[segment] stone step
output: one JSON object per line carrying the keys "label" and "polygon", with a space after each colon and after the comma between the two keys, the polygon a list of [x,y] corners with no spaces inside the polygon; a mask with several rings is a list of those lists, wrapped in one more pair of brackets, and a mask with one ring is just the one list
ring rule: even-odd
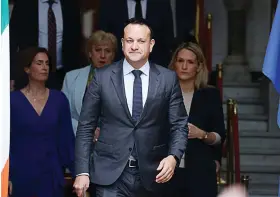
{"label": "stone step", "polygon": [[[262,121],[262,120],[266,121],[268,120],[268,116],[264,114],[248,114],[238,113],[238,119],[241,120],[251,120]],[[226,121],[227,118],[227,113],[224,113],[224,117]]]}
{"label": "stone step", "polygon": [[[265,168],[260,172],[268,172],[265,170],[274,170],[278,172],[280,172],[280,155],[240,155],[241,171],[243,165],[245,166],[256,167]],[[246,167],[244,169],[245,172],[249,172],[246,170]],[[272,169],[269,169],[270,168]]]}
{"label": "stone step", "polygon": [[249,147],[249,148],[245,146],[241,146],[240,149],[240,154],[245,155],[280,155],[280,149],[278,148],[274,149],[276,148],[267,149],[266,147],[266,149],[258,147]]}
{"label": "stone step", "polygon": [[268,184],[277,185],[279,181],[279,174],[265,173],[246,173],[243,175],[249,176],[249,183],[254,184]]}
{"label": "stone step", "polygon": [[[264,114],[264,106],[262,104],[246,103],[239,103],[239,101],[237,107],[238,113],[243,114]],[[223,109],[225,115],[227,112],[227,104],[223,104]]]}
{"label": "stone step", "polygon": [[249,195],[264,195],[269,196],[267,195],[273,196],[277,196],[278,192],[278,184],[265,184],[261,183],[263,184],[249,184]]}
{"label": "stone step", "polygon": [[[241,175],[249,176],[249,192],[251,195],[249,196],[258,195],[263,195],[270,196],[277,195],[278,189],[279,178],[279,174],[265,173],[253,173],[241,172]],[[224,180],[226,180],[226,172],[222,172],[222,174],[221,175]],[[268,190],[271,190],[269,193]],[[258,187],[261,186],[263,187]]]}
{"label": "stone step", "polygon": [[240,99],[256,98],[260,98],[260,91],[259,84],[237,85],[239,84],[224,84],[223,89],[223,99],[225,100],[231,98],[239,100]]}
{"label": "stone step", "polygon": [[260,87],[260,83],[259,82],[249,83],[232,82],[224,82],[223,85],[223,87]]}
{"label": "stone step", "polygon": [[[248,130],[261,131],[266,130],[268,129],[267,116],[265,115],[257,114],[259,115],[247,114],[238,114],[238,120],[239,130]],[[227,119],[227,114],[224,114],[225,121],[225,125],[227,125],[226,121]]]}
{"label": "stone step", "polygon": [[280,197],[277,195],[259,195],[249,194],[249,196],[247,197]]}
{"label": "stone step", "polygon": [[[280,142],[279,138],[270,138],[252,137],[244,137],[240,136],[239,139],[240,149],[243,149],[249,151],[254,151],[253,149],[255,149],[255,151],[262,151],[264,152],[266,151],[271,153],[276,152],[280,150]],[[250,152],[252,153],[254,152]]]}
{"label": "stone step", "polygon": [[[279,163],[275,163],[278,161],[273,162],[268,165],[267,162],[260,162],[252,163],[254,162],[249,163],[243,162],[242,161],[241,159],[240,171],[241,169],[241,174],[256,173],[278,174],[279,176],[280,172],[280,167]],[[222,161],[222,168],[221,168],[223,172],[225,172],[227,168],[226,165],[227,161],[226,158],[223,158]]]}
{"label": "stone step", "polygon": [[[238,98],[240,99],[235,99],[237,102],[237,104],[258,104],[256,105],[260,104],[264,104],[264,102],[259,98]],[[228,99],[224,99],[223,102],[225,104],[226,104]]]}
{"label": "stone step", "polygon": [[[249,184],[278,184],[279,180],[279,174],[267,173],[256,173],[240,172],[241,176],[249,176]],[[226,173],[224,170],[221,175],[224,180],[226,180]]]}
{"label": "stone step", "polygon": [[268,138],[280,138],[280,132],[268,132],[265,130],[261,130],[257,131],[253,130],[240,130],[239,132],[239,136],[242,137],[251,137]]}

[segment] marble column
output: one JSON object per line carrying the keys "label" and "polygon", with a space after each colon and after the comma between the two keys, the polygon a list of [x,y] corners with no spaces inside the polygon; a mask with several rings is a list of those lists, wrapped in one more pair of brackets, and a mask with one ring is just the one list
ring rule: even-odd
{"label": "marble column", "polygon": [[250,6],[251,0],[224,0],[225,6],[228,12],[228,55],[224,62],[224,82],[232,82],[247,83],[251,81],[249,69],[247,64],[246,55],[246,32],[247,22],[246,18],[247,10]]}

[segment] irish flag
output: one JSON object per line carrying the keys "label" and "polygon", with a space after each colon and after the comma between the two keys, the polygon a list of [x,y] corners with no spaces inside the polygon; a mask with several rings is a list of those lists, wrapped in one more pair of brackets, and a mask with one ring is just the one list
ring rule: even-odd
{"label": "irish flag", "polygon": [[8,192],[9,158],[9,151],[10,129],[10,72],[10,68],[9,45],[9,13],[8,0],[0,0],[0,17],[1,15],[0,22],[1,31],[0,44],[0,168],[1,174],[0,185],[1,197],[8,197]]}

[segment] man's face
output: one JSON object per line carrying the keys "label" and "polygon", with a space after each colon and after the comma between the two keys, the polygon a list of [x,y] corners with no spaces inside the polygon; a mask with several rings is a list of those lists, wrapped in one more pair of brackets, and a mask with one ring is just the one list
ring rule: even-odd
{"label": "man's face", "polygon": [[130,24],[125,27],[124,32],[124,37],[122,40],[122,47],[124,55],[128,61],[133,62],[141,62],[145,63],[147,61],[155,43],[155,42],[151,37],[151,33],[149,29],[146,25],[132,24]]}

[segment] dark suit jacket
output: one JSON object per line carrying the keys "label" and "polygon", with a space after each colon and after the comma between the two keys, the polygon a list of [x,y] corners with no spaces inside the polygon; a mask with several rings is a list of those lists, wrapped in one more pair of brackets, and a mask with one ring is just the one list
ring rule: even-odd
{"label": "dark suit jacket", "polygon": [[[17,70],[17,53],[18,51],[31,46],[38,46],[38,0],[19,0],[15,2],[15,4],[12,13],[10,23],[10,48],[11,70],[11,79],[15,79],[15,77]],[[79,67],[79,60],[81,57],[80,47],[82,35],[81,34],[80,16],[79,7],[75,0],[60,0],[61,2],[62,13],[63,21],[63,63],[66,72],[74,69]]]}
{"label": "dark suit jacket", "polygon": [[179,40],[180,43],[185,42],[192,40],[191,36],[190,35],[191,30],[194,30],[195,28],[196,16],[196,0],[176,0],[176,11],[177,31],[177,38],[175,39]]}
{"label": "dark suit jacket", "polygon": [[[189,122],[193,124],[199,128],[207,132],[214,132],[218,133],[221,137],[222,143],[224,142],[226,133],[225,132],[224,116],[223,113],[222,103],[219,92],[216,88],[208,87],[195,91],[193,97],[189,117]],[[194,166],[198,168],[202,166],[211,165],[214,163],[214,160],[220,161],[222,156],[222,145],[214,146],[208,145],[198,139],[189,139],[188,142],[188,146],[186,154],[186,164],[190,166]]]}
{"label": "dark suit jacket", "polygon": [[[76,173],[90,173],[91,182],[102,185],[109,185],[115,182],[121,174],[127,163],[135,142],[138,157],[139,169],[144,187],[149,190],[155,190],[163,184],[155,184],[155,178],[158,173],[156,169],[162,159],[169,155],[174,155],[180,160],[187,144],[187,114],[184,105],[181,91],[176,74],[174,72],[155,64],[150,63],[150,71],[149,88],[146,102],[139,122],[135,125],[130,114],[125,96],[123,76],[123,60],[95,71],[95,75],[85,97],[80,116],[79,124],[76,135],[76,146],[75,159]],[[92,131],[96,128],[98,121],[100,117],[100,128],[101,130],[99,138],[92,151]],[[92,163],[90,163],[90,156],[93,150]]]}
{"label": "dark suit jacket", "polygon": [[[162,66],[167,67],[171,58],[170,47],[174,37],[173,30],[172,12],[169,0],[147,0],[147,6],[146,19],[149,23],[153,30],[156,43],[154,47],[153,51],[151,55],[151,61]],[[128,20],[128,15],[127,0],[101,0],[100,5],[98,26],[98,30],[99,29],[113,33],[119,40],[118,44],[118,52],[116,60],[119,60],[123,57],[121,45],[121,39],[123,36],[124,23]]]}

